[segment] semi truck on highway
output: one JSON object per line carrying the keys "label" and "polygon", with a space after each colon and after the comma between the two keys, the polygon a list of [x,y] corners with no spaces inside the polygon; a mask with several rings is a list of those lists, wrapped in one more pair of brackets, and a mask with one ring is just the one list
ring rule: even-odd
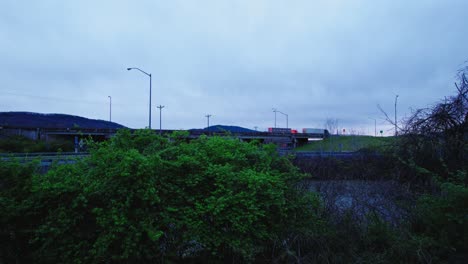
{"label": "semi truck on highway", "polygon": [[[328,130],[327,129],[313,128],[304,128],[301,130],[303,134],[308,134],[319,135],[323,138],[327,138],[330,135]],[[271,128],[271,127],[267,129],[269,133],[282,134],[297,134],[298,132],[299,131],[295,129],[285,128]]]}

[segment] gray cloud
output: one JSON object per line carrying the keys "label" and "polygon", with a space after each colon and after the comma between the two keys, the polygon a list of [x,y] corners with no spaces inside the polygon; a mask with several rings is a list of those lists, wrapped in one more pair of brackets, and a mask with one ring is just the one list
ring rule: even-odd
{"label": "gray cloud", "polygon": [[299,128],[321,126],[327,117],[338,118],[344,127],[364,130],[374,126],[371,118],[381,118],[377,103],[391,113],[395,94],[399,94],[399,117],[407,116],[410,108],[423,107],[453,93],[456,72],[467,58],[465,49],[468,33],[464,18],[468,2],[460,0],[435,1],[338,1],[65,1],[53,0],[22,2],[7,0],[0,2],[0,93],[0,111],[58,112],[107,119],[108,94],[113,96],[113,116],[116,121],[131,127],[147,126],[148,98],[148,77],[140,73],[126,71],[125,67],[139,67],[153,74],[153,124],[159,120],[155,105],[164,104],[163,125],[169,128],[184,128],[201,127],[206,124],[205,113],[213,114],[212,123],[265,128],[273,125],[273,106],[289,114],[290,126]]}

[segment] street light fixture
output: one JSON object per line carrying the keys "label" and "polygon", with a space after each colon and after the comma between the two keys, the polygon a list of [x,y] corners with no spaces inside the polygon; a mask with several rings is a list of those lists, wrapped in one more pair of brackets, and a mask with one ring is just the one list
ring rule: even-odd
{"label": "street light fixture", "polygon": [[277,112],[282,114],[286,116],[286,128],[288,128],[288,115],[280,111],[275,108],[272,109],[275,114],[275,126],[274,126],[276,129],[276,114]]}
{"label": "street light fixture", "polygon": [[151,96],[152,90],[152,78],[151,74],[144,71],[138,68],[134,67],[127,68],[128,71],[133,70],[137,70],[148,76],[149,76],[150,80],[150,87],[149,104],[149,129],[151,129],[151,104],[152,94]]}

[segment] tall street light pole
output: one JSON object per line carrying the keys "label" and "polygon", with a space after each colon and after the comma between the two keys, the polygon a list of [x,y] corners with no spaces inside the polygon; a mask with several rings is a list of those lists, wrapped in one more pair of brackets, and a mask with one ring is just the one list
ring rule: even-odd
{"label": "tall street light pole", "polygon": [[276,108],[274,108],[272,109],[275,114],[274,125],[275,129],[276,127],[276,113],[278,112]]}
{"label": "tall street light pole", "polygon": [[399,96],[400,95],[396,95],[395,98],[395,136],[399,135],[397,133],[397,100]]}
{"label": "tall street light pole", "polygon": [[127,68],[128,71],[133,70],[137,70],[148,76],[149,76],[150,80],[150,87],[149,104],[149,129],[151,129],[151,110],[152,88],[152,78],[151,74],[144,71],[138,68],[134,67]]}
{"label": "tall street light pole", "polygon": [[109,96],[108,97],[110,101],[109,102],[109,122],[112,122],[112,117],[111,119],[112,115],[111,116],[112,112],[112,98],[113,97]]}
{"label": "tall street light pole", "polygon": [[159,122],[160,120],[160,126],[159,131],[160,129],[160,135],[162,132],[162,108],[166,107],[164,106],[160,105],[156,107],[159,109],[160,115]]}
{"label": "tall street light pole", "polygon": [[210,125],[209,124],[210,117],[213,115],[210,114],[208,114],[204,117],[207,117],[207,128],[208,130]]}

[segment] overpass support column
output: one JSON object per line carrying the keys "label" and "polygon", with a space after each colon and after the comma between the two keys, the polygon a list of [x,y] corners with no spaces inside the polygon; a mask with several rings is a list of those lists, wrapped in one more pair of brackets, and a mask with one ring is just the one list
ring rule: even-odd
{"label": "overpass support column", "polygon": [[78,136],[74,136],[74,150],[75,148],[74,152],[77,153],[78,153],[78,145],[79,147],[78,142]]}

